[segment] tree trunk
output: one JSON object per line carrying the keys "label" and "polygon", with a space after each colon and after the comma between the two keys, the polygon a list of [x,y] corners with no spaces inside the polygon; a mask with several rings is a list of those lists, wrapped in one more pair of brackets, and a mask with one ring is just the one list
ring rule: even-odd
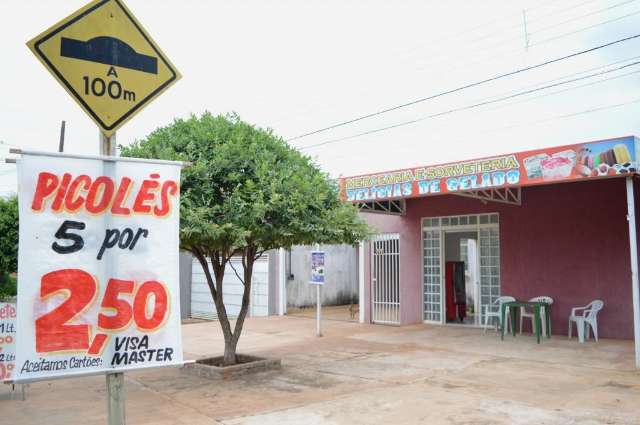
{"label": "tree trunk", "polygon": [[252,281],[252,273],[257,252],[255,247],[247,247],[243,252],[242,265],[243,263],[243,295],[241,308],[232,333],[231,326],[224,304],[223,293],[223,280],[226,267],[226,263],[216,252],[211,257],[213,273],[212,277],[206,257],[200,250],[194,249],[192,252],[199,261],[203,269],[215,305],[219,323],[222,329],[225,343],[225,347],[223,361],[223,366],[229,366],[237,363],[237,358],[236,351],[238,342],[249,307]]}
{"label": "tree trunk", "polygon": [[231,327],[224,304],[223,293],[223,281],[226,264],[218,254],[210,255],[213,272],[212,277],[206,257],[198,248],[191,251],[201,264],[213,299],[217,314],[219,323],[222,329],[225,345],[225,353],[223,363],[225,365],[231,365],[236,363],[235,348],[237,341],[233,344],[233,335],[231,331]]}
{"label": "tree trunk", "polygon": [[237,362],[236,347],[237,349],[237,339],[231,338],[228,342],[225,337],[225,345],[223,361],[223,366],[227,366],[236,364]]}
{"label": "tree trunk", "polygon": [[[236,321],[235,326],[230,343],[225,342],[225,357],[223,362],[224,366],[237,363],[236,349],[238,341],[240,337],[245,319],[248,312],[250,301],[252,278],[252,273],[254,262],[255,249],[252,247],[247,247],[243,253],[243,282],[244,286],[242,302],[240,311]],[[227,363],[227,359],[234,362],[232,363]]]}

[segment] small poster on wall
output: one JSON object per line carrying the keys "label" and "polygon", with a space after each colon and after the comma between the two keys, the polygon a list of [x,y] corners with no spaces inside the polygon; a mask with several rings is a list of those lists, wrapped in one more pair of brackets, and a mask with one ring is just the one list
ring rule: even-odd
{"label": "small poster on wall", "polygon": [[319,285],[324,285],[325,281],[325,253],[322,251],[311,251],[311,279],[309,283]]}
{"label": "small poster on wall", "polygon": [[12,303],[0,303],[0,382],[11,380],[15,366],[15,346],[16,314],[16,304]]}

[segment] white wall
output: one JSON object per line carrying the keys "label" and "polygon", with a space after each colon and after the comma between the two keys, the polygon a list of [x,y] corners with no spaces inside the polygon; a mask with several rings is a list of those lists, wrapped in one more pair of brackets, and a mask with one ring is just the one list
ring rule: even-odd
{"label": "white wall", "polygon": [[[321,245],[320,250],[325,251],[325,284],[322,289],[322,304],[327,305],[348,304],[352,302],[357,305],[358,300],[357,261],[355,246],[348,245]],[[310,279],[310,253],[316,248],[309,246],[294,246],[291,251],[290,260],[287,254],[286,271],[294,276],[287,276],[287,306],[292,307],[301,307],[315,305],[316,301],[316,287],[307,283]]]}

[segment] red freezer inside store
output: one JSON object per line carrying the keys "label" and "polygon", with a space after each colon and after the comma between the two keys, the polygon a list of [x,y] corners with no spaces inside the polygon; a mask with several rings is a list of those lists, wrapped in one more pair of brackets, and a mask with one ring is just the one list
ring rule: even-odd
{"label": "red freezer inside store", "polygon": [[[640,186],[638,179],[638,139],[629,136],[437,165],[430,165],[342,178],[340,182],[343,199],[359,206],[361,215],[377,233],[360,247],[364,250],[364,309],[366,322],[402,325],[422,322],[453,325],[484,326],[483,311],[503,295],[523,301],[542,296],[551,297],[551,334],[567,335],[571,309],[601,299],[605,305],[597,316],[599,337],[634,339],[633,267],[637,267],[637,249],[633,249],[637,225],[632,228],[628,219],[639,206]],[[523,324],[525,332],[531,332],[531,320]]]}

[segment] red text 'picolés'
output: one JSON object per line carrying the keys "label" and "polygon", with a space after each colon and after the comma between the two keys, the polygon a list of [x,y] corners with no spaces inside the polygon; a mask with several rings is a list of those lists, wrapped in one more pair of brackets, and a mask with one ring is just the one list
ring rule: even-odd
{"label": "red text 'picol\u00e9s'", "polygon": [[66,172],[62,176],[47,172],[41,172],[38,176],[37,183],[31,207],[35,211],[43,211],[48,207],[54,212],[64,211],[74,213],[84,210],[92,214],[101,214],[109,211],[112,214],[126,216],[137,214],[150,214],[160,217],[166,216],[171,212],[175,198],[178,193],[178,184],[172,180],[162,181],[157,173],[150,174],[149,178],[138,183],[128,177],[122,177],[119,182],[107,176],[99,176],[94,179],[84,174],[75,176]]}

